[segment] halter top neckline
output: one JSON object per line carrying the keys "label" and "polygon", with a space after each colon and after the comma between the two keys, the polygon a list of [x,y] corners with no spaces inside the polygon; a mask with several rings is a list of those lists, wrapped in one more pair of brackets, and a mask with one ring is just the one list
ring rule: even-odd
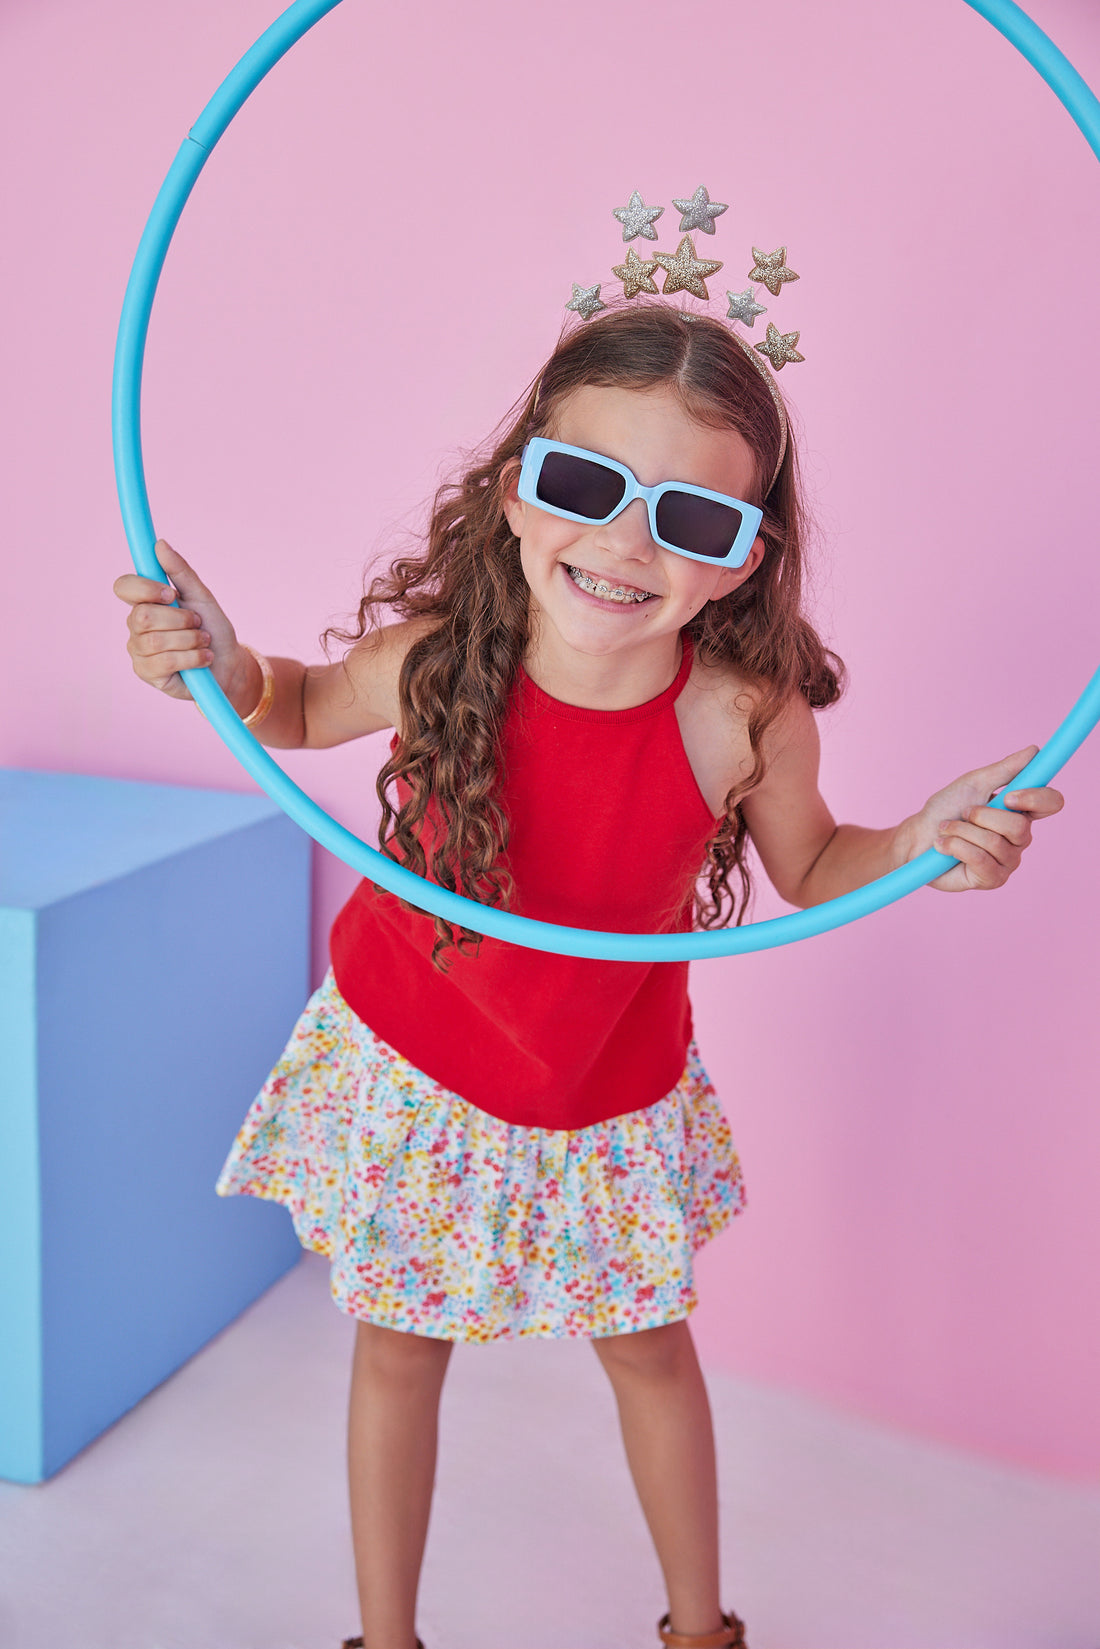
{"label": "halter top neckline", "polygon": [[605,723],[638,721],[659,714],[678,697],[686,682],[691,669],[693,654],[693,641],[687,629],[680,631],[682,655],[676,675],[668,687],[655,697],[638,705],[617,709],[601,709],[574,705],[553,697],[535,683],[521,662],[518,674],[518,684],[532,706],[544,712],[573,720]]}

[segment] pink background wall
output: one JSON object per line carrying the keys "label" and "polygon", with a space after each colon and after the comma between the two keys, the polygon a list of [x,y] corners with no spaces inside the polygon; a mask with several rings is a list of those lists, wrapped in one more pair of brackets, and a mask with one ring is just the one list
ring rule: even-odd
{"label": "pink background wall", "polygon": [[[719,287],[745,284],[749,246],[786,246],[800,283],[784,288],[771,318],[800,331],[805,364],[784,369],[821,530],[814,603],[819,626],[853,671],[847,699],[821,718],[824,792],[838,820],[894,823],[958,773],[1048,737],[1096,667],[1096,269],[1100,255],[1100,169],[1066,114],[1021,56],[961,0],[656,6],[564,0],[551,11],[494,1],[383,8],[349,0],[303,40],[245,107],[204,172],[171,251],[153,318],[146,371],[145,443],[155,523],[210,583],[245,639],[267,651],[320,661],[319,630],[355,609],[365,563],[395,546],[454,452],[487,433],[554,343],[570,281],[603,279],[622,250],[611,211],[636,187],[657,204],[705,185],[731,208],[718,224]],[[794,947],[695,967],[699,1038],[733,1124],[748,1183],[748,1214],[699,1260],[698,1342],[713,1365],[806,1390],[926,1435],[1083,1480],[1100,1470],[1100,1369],[1095,806],[1100,798],[1100,743],[1090,740],[1057,781],[1068,799],[995,898],[920,892],[872,918]],[[272,0],[8,0],[0,13],[0,118],[5,130],[3,420],[6,613],[0,763],[243,790],[254,788],[193,707],[159,698],[133,677],[113,578],[131,566],[114,499],[109,437],[110,370],[119,306],[136,241],[164,171],[218,80],[273,16]],[[343,823],[372,840],[382,735],[331,751],[287,754],[288,772]],[[1100,17],[1086,0],[1032,0],[1031,13],[1095,86],[1100,84]],[[324,973],[328,927],[356,876],[317,849],[314,982]],[[180,911],[180,945],[217,944],[217,911]],[[764,884],[754,915],[787,909]]]}

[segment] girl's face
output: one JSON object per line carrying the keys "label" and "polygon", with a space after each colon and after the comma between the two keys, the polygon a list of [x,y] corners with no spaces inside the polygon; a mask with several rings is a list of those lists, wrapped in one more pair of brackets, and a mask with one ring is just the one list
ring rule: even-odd
{"label": "girl's face", "polygon": [[[603,526],[570,522],[517,498],[518,463],[506,489],[505,512],[512,531],[520,540],[522,565],[536,609],[567,647],[586,654],[602,655],[675,636],[707,601],[724,597],[752,574],[764,552],[763,540],[758,536],[740,568],[716,567],[678,555],[652,541],[644,499],[634,499],[618,517]],[[648,390],[584,385],[565,401],[549,437],[608,456],[628,466],[643,486],[675,479],[746,499],[753,475],[753,452],[738,431],[708,427],[691,420],[673,389],[663,386]],[[600,598],[579,586],[572,574],[578,572],[615,589],[646,592],[648,599],[638,602]]]}

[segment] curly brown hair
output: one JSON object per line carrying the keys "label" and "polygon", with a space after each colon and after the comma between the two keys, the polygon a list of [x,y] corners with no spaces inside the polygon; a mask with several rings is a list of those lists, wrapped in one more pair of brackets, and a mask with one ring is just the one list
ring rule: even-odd
{"label": "curly brown hair", "polygon": [[[372,580],[359,605],[355,632],[330,627],[322,633],[353,644],[378,625],[381,609],[433,622],[404,657],[398,683],[404,732],[378,776],[381,850],[413,870],[474,899],[507,909],[514,887],[506,859],[510,824],[497,794],[499,737],[511,690],[529,638],[529,591],[503,505],[506,484],[529,437],[549,433],[566,398],[581,386],[674,387],[687,413],[702,425],[737,430],[755,454],[755,474],[748,500],[763,508],[764,557],[752,575],[725,597],[707,602],[687,626],[702,662],[732,664],[751,687],[747,732],[755,763],[746,778],[731,790],[696,883],[695,921],[705,929],[743,920],[752,894],[746,826],[737,803],[764,775],[763,735],[794,691],[817,710],[840,698],[846,673],[844,662],[826,647],[801,611],[808,527],[794,442],[791,438],[766,499],[761,494],[780,454],[781,427],[767,382],[723,323],[660,303],[631,303],[565,329],[543,370],[459,476],[436,489],[425,544]],[[437,917],[433,962],[444,968],[443,954],[457,942],[451,924]],[[394,806],[388,790],[400,777],[411,793],[404,805]],[[480,945],[477,933],[458,928],[459,950]],[[735,870],[741,882],[739,907],[729,882]]]}

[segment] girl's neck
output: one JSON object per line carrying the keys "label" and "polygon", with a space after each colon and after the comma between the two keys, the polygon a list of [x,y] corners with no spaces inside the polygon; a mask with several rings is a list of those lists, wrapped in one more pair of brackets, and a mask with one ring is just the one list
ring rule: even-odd
{"label": "girl's neck", "polygon": [[535,684],[551,697],[565,703],[589,709],[612,710],[633,708],[657,697],[673,683],[682,663],[682,645],[679,633],[657,637],[635,648],[598,655],[583,653],[566,643],[551,624],[540,624],[535,620],[523,660],[524,668]]}

